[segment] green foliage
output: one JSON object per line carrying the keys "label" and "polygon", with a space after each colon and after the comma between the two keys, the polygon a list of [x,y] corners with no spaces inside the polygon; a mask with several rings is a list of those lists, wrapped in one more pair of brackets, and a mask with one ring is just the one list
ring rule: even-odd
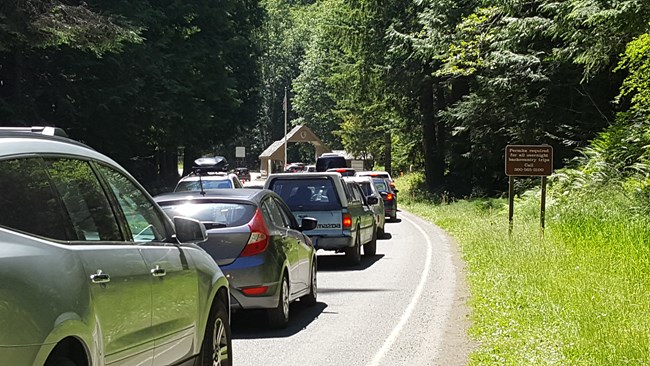
{"label": "green foliage", "polygon": [[[549,206],[547,213],[546,229],[542,240],[539,235],[539,212],[529,209],[538,206],[539,198],[532,194],[515,204],[514,233],[508,238],[507,202],[503,200],[483,199],[440,205],[418,202],[405,202],[403,208],[432,220],[454,236],[459,243],[468,268],[473,323],[470,335],[481,345],[470,357],[470,365],[604,365],[647,364],[650,360],[650,326],[638,320],[650,317],[650,309],[645,305],[649,300],[650,283],[646,274],[650,267],[650,253],[647,215],[630,215],[629,207],[638,202],[620,191],[618,186],[601,186],[600,190],[582,196],[571,194],[571,198]],[[550,193],[554,198],[561,191],[554,191]]]}

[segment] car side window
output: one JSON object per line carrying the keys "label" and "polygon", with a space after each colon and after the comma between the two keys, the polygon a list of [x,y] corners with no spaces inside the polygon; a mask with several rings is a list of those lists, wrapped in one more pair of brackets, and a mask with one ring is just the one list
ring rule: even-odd
{"label": "car side window", "polygon": [[234,189],[235,188],[243,188],[243,186],[238,178],[233,178]]}
{"label": "car side window", "polygon": [[4,192],[0,196],[0,225],[9,228],[32,234],[57,240],[69,240],[74,238],[74,231],[70,220],[51,185],[47,174],[40,158],[20,158],[0,161],[0,191]]}
{"label": "car side window", "polygon": [[267,213],[268,217],[273,224],[277,227],[284,228],[288,227],[283,218],[279,208],[273,200],[269,198],[263,202],[263,206]]}
{"label": "car side window", "polygon": [[284,226],[288,228],[296,227],[298,225],[297,224],[293,216],[288,208],[276,198],[272,199],[276,206],[279,212],[283,219],[283,221],[285,225]]}
{"label": "car side window", "polygon": [[73,224],[75,236],[72,240],[89,241],[124,241],[123,236],[109,201],[97,177],[92,170],[89,162],[77,159],[59,158],[46,158],[44,160],[47,172],[62,201],[66,211]]}
{"label": "car side window", "polygon": [[361,203],[366,204],[367,204],[365,196],[362,191],[360,187],[356,184],[353,185],[353,190],[355,194],[355,196]]}
{"label": "car side window", "polygon": [[158,242],[163,242],[168,239],[167,231],[163,220],[162,214],[156,209],[154,205],[146,196],[131,180],[121,173],[113,169],[103,165],[98,165],[98,169],[105,178],[117,200],[123,212],[131,232],[131,238],[135,243]]}

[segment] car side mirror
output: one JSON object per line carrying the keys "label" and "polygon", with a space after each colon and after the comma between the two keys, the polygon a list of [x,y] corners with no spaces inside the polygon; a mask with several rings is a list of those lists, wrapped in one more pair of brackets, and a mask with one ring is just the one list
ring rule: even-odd
{"label": "car side mirror", "polygon": [[395,193],[398,193],[400,191],[397,189],[393,189],[394,194]]}
{"label": "car side mirror", "polygon": [[315,229],[317,226],[318,220],[314,218],[310,217],[304,217],[301,222],[301,226],[299,227],[299,231],[307,231]]}
{"label": "car side mirror", "polygon": [[371,205],[375,205],[379,203],[379,199],[375,196],[367,196],[366,199],[368,204]]}
{"label": "car side mirror", "polygon": [[194,243],[199,243],[207,241],[207,235],[205,226],[197,220],[189,218],[177,216],[173,218],[176,234],[177,241],[181,244]]}

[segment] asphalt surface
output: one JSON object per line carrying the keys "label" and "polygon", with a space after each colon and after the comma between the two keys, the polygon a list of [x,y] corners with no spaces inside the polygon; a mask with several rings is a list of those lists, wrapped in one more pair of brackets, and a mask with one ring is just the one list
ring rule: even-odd
{"label": "asphalt surface", "polygon": [[457,245],[441,229],[406,212],[399,212],[399,222],[386,224],[387,237],[378,241],[377,256],[364,258],[359,266],[347,266],[342,254],[318,251],[318,303],[313,307],[302,306],[299,302],[292,303],[289,327],[283,330],[269,330],[264,312],[239,312],[232,317],[234,365],[318,366],[323,365],[368,366],[391,365],[417,366],[446,365],[464,365],[473,346],[466,335],[469,324],[467,307],[465,303],[468,293],[465,285],[463,264],[459,257]]}

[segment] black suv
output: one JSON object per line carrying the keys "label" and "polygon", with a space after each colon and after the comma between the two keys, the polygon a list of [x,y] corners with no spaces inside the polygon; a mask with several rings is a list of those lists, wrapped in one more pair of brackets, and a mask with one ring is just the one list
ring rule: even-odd
{"label": "black suv", "polygon": [[348,168],[347,163],[344,156],[334,153],[325,153],[317,158],[316,165],[316,172],[324,172],[329,169],[338,168]]}

